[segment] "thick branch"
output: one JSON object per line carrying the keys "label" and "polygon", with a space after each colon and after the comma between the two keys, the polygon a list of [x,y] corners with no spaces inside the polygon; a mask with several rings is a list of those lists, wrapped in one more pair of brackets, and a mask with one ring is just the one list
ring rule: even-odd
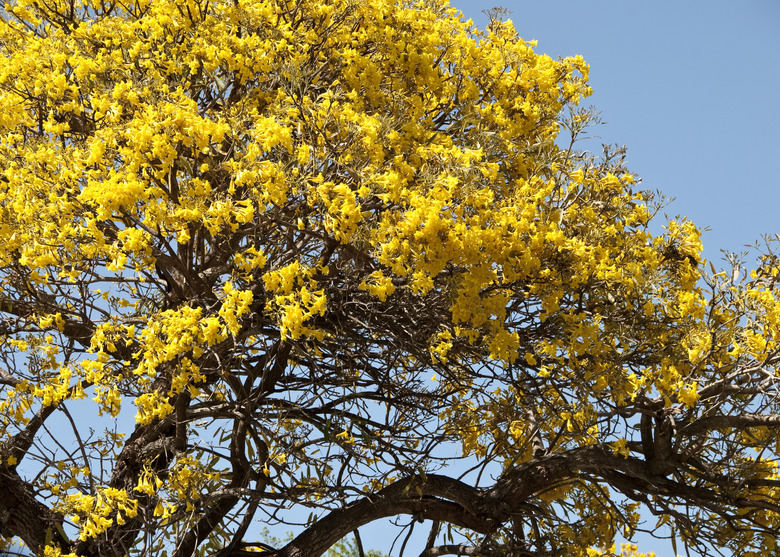
{"label": "thick branch", "polygon": [[460,544],[449,544],[439,546],[431,547],[427,549],[420,554],[420,557],[439,557],[443,555],[476,556],[489,555],[489,553],[481,550],[477,547]]}
{"label": "thick branch", "polygon": [[361,526],[382,518],[404,514],[415,516],[419,520],[432,519],[457,525],[477,532],[486,533],[492,532],[500,524],[491,517],[477,515],[470,511],[479,507],[480,494],[479,490],[464,483],[445,476],[429,475],[424,478],[416,477],[401,480],[383,489],[377,494],[359,500],[342,509],[334,510],[304,532],[277,553],[277,557],[313,557],[321,555],[342,538]]}
{"label": "thick branch", "polygon": [[705,506],[720,505],[724,507],[743,504],[766,509],[768,502],[734,500],[714,489],[694,487],[648,473],[646,461],[633,457],[625,458],[604,447],[590,446],[538,458],[505,472],[492,488],[486,490],[478,489],[446,476],[432,475],[410,478],[394,483],[375,495],[364,498],[338,510],[334,510],[276,553],[276,557],[317,557],[353,530],[376,520],[400,514],[412,515],[421,521],[427,519],[446,522],[484,534],[493,532],[513,515],[521,512],[530,499],[554,483],[579,477],[600,478],[620,491],[629,495],[637,491],[671,496],[677,494]]}
{"label": "thick branch", "polygon": [[726,415],[706,416],[698,419],[682,428],[679,433],[681,435],[689,436],[706,431],[722,428],[770,427],[776,427],[780,426],[780,415],[752,414],[744,414],[742,415]]}
{"label": "thick branch", "polygon": [[62,547],[68,547],[69,543],[62,531],[62,524],[63,518],[36,500],[32,486],[20,478],[16,472],[3,465],[0,469],[0,535],[10,538],[14,536],[21,538],[27,547],[35,549],[45,546],[48,539]]}

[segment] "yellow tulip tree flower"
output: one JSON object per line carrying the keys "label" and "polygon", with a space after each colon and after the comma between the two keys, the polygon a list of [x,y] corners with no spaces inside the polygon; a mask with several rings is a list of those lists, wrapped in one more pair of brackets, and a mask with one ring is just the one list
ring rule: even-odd
{"label": "yellow tulip tree flower", "polygon": [[[719,547],[736,555],[775,555],[780,516],[778,359],[780,338],[777,259],[769,247],[755,271],[718,273],[702,259],[698,229],[682,218],[648,228],[660,205],[624,166],[621,149],[596,157],[578,150],[576,139],[595,116],[577,104],[590,93],[587,64],[579,57],[552,60],[518,37],[510,22],[495,18],[481,31],[441,0],[8,0],[0,18],[0,542],[21,542],[37,556],[246,556],[263,526],[308,521],[275,557],[318,556],[363,525],[397,516],[401,527],[423,520],[431,532],[416,554],[613,556],[617,535],[631,539],[639,527],[675,537],[695,554]],[[623,555],[642,550],[626,543]]]}

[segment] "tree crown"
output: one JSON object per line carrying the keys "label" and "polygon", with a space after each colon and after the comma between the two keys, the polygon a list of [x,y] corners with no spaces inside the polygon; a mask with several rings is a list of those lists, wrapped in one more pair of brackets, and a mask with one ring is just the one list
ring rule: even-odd
{"label": "tree crown", "polygon": [[[595,115],[578,104],[590,91],[583,59],[541,56],[499,17],[481,31],[441,0],[411,2],[334,0],[136,1],[17,0],[0,16],[0,359],[0,534],[41,555],[246,555],[253,547],[252,524],[294,520],[286,510],[303,508],[319,518],[283,547],[264,548],[281,556],[320,555],[361,525],[400,514],[434,524],[423,554],[611,555],[614,536],[668,527],[696,552],[725,547],[738,554],[774,554],[779,516],[777,367],[780,309],[775,294],[777,259],[769,248],[753,273],[708,271],[696,226],[684,219],[671,220],[659,235],[647,228],[660,205],[624,166],[623,149],[606,149],[600,157],[578,151],[576,140]],[[458,478],[449,464],[459,459],[476,467]],[[642,525],[641,511],[659,516],[658,526]],[[445,525],[460,537],[445,541]]]}

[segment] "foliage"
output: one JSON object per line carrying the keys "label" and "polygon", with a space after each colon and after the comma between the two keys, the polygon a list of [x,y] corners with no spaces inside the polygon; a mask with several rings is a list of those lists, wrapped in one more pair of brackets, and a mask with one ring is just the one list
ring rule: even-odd
{"label": "foliage", "polygon": [[0,16],[0,535],[21,538],[37,555],[250,555],[257,524],[297,523],[311,513],[299,536],[272,551],[278,556],[319,555],[364,524],[399,515],[432,525],[422,555],[610,555],[615,537],[645,529],[680,539],[694,554],[720,547],[740,555],[775,555],[780,520],[778,459],[778,261],[769,247],[754,272],[717,272],[702,259],[698,229],[685,219],[671,220],[658,235],[648,228],[658,206],[624,166],[620,149],[595,157],[577,150],[576,138],[594,117],[577,103],[588,94],[587,66],[580,57],[552,60],[518,37],[510,22],[495,18],[484,32],[458,16],[444,1],[270,0],[16,0]]}

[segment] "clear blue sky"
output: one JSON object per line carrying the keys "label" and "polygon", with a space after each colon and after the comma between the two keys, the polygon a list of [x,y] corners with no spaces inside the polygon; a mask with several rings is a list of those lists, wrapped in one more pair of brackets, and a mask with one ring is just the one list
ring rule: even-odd
{"label": "clear blue sky", "polygon": [[[666,214],[685,216],[710,231],[703,235],[705,256],[718,266],[722,250],[739,251],[765,234],[779,233],[780,183],[777,171],[780,160],[780,0],[697,0],[693,1],[647,0],[494,0],[508,11],[522,39],[538,41],[537,51],[554,57],[581,54],[590,65],[590,80],[595,92],[584,104],[596,106],[606,123],[597,132],[603,143],[627,145],[629,167],[642,178],[644,187],[676,198]],[[452,4],[483,28],[487,19],[481,11],[497,5],[492,1],[451,0]]]}

